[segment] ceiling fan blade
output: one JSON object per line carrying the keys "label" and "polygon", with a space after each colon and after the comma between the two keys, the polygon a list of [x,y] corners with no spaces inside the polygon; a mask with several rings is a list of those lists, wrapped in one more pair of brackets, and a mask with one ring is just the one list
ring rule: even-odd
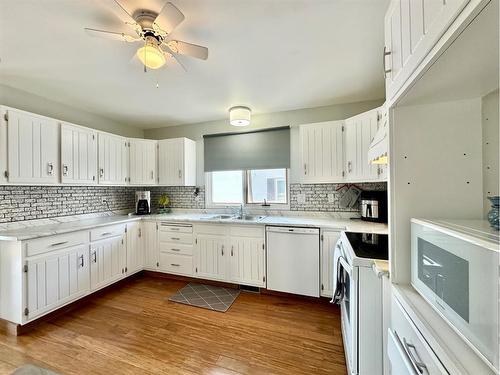
{"label": "ceiling fan blade", "polygon": [[164,50],[160,47],[160,49],[164,54],[167,58],[167,59],[172,58],[180,65],[185,72],[187,72],[187,70],[183,63],[182,63],[176,55],[168,46],[164,44],[163,46],[165,47],[166,51]]}
{"label": "ceiling fan blade", "polygon": [[136,25],[136,22],[130,13],[123,7],[119,1],[115,0],[108,0],[107,3],[115,15],[126,24]]}
{"label": "ceiling fan blade", "polygon": [[173,40],[164,43],[175,53],[176,53],[204,60],[207,60],[208,56],[208,48],[201,46],[181,41]]}
{"label": "ceiling fan blade", "polygon": [[169,34],[186,18],[181,11],[174,5],[170,2],[167,2],[162,9],[158,15],[154,22],[160,29]]}
{"label": "ceiling fan blade", "polygon": [[92,35],[90,36],[100,37],[113,40],[123,41],[131,43],[141,41],[143,40],[139,37],[132,36],[124,33],[102,30],[90,28],[84,28],[87,34]]}

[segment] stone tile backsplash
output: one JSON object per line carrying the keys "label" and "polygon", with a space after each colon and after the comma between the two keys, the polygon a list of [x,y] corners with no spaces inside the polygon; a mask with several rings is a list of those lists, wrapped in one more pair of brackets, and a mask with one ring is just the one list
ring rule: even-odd
{"label": "stone tile backsplash", "polygon": [[[170,198],[172,208],[193,209],[205,209],[205,187],[198,187],[198,196],[195,196],[195,187],[119,187],[93,186],[79,187],[71,186],[0,186],[0,223],[17,221],[102,212],[108,211],[108,205],[103,202],[103,198],[107,201],[111,210],[128,210],[133,211],[135,200],[135,191],[143,189],[151,191],[153,213],[159,208],[157,202],[160,195],[166,193]],[[359,207],[343,208],[338,204],[342,193],[336,190],[341,184],[290,184],[290,211],[341,212],[357,212]],[[366,190],[386,190],[386,183],[366,183],[357,185]],[[304,203],[299,203],[299,197],[302,193],[305,198]]]}
{"label": "stone tile backsplash", "polygon": [[83,214],[108,211],[108,205],[102,202],[105,198],[111,210],[133,210],[135,199],[135,188],[125,187],[115,187],[93,186],[84,187],[64,186],[0,186],[0,222],[6,222]]}
{"label": "stone tile backsplash", "polygon": [[[346,184],[290,184],[290,211],[297,211],[332,212],[359,212],[359,206],[357,203],[354,207],[346,208],[340,206],[340,199],[343,193],[343,189],[339,189]],[[388,185],[384,182],[378,183],[369,183],[355,184],[363,190],[386,190]],[[305,198],[304,202],[300,202],[299,198],[301,194]]]}

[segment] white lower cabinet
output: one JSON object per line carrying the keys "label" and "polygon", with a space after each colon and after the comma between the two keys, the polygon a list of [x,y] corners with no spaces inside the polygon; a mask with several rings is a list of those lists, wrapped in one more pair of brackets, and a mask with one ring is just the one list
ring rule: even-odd
{"label": "white lower cabinet", "polygon": [[321,282],[320,295],[324,297],[333,297],[333,268],[334,266],[333,261],[333,257],[336,244],[340,237],[341,231],[326,231],[321,234],[321,246],[320,259],[321,271],[320,269],[321,277]]}
{"label": "white lower cabinet", "polygon": [[234,283],[259,287],[265,287],[266,283],[265,274],[265,249],[264,232],[262,227],[255,228],[246,226],[248,227],[229,227],[229,271],[228,273],[229,281]]}
{"label": "white lower cabinet", "polygon": [[91,289],[94,290],[99,289],[124,277],[126,264],[126,234],[113,237],[95,242],[91,244],[90,253],[90,261]]}
{"label": "white lower cabinet", "polygon": [[144,267],[149,270],[156,270],[159,266],[159,259],[158,236],[158,225],[156,222],[152,222],[144,221],[142,224],[142,233],[141,240],[143,248],[144,256]]}
{"label": "white lower cabinet", "polygon": [[159,269],[169,273],[187,276],[193,276],[193,246],[194,242],[193,235],[193,228],[191,224],[160,222],[159,225],[158,236],[159,258]]}
{"label": "white lower cabinet", "polygon": [[28,320],[55,309],[82,296],[90,290],[89,257],[88,244],[75,247],[69,248],[51,252],[40,255],[27,258],[26,265],[27,276],[26,283],[26,306],[24,314]]}
{"label": "white lower cabinet", "polygon": [[125,272],[129,275],[138,271],[142,270],[144,263],[144,250],[142,238],[142,234],[143,230],[141,221],[136,221],[127,224],[127,238],[126,259],[126,263]]}
{"label": "white lower cabinet", "polygon": [[225,280],[226,276],[226,259],[227,255],[226,240],[225,235],[198,234],[196,239],[195,266],[195,274],[197,277],[217,280]]}

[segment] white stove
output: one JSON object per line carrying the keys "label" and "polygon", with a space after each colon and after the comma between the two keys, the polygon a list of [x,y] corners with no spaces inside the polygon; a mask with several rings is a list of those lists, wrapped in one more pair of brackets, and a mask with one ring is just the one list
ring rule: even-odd
{"label": "white stove", "polygon": [[383,373],[383,345],[382,322],[382,282],[372,269],[373,264],[375,259],[388,259],[388,235],[365,233],[343,232],[337,245],[341,253],[340,262],[343,274],[343,295],[340,301],[343,339],[347,365],[349,374],[354,375],[374,375]]}

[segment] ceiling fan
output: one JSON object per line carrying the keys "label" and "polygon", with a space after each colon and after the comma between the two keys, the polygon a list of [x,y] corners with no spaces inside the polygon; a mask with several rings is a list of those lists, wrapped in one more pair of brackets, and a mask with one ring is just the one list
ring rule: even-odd
{"label": "ceiling fan", "polygon": [[175,40],[170,38],[172,32],[185,18],[182,12],[174,5],[167,1],[159,13],[149,10],[142,9],[131,14],[116,0],[110,0],[109,4],[114,13],[127,25],[134,31],[130,34],[121,32],[110,31],[91,28],[84,28],[88,34],[114,40],[123,41],[129,43],[142,43],[143,45],[137,50],[136,54],[143,65],[146,73],[147,68],[154,69],[161,68],[166,62],[168,58],[174,58],[185,71],[186,69],[180,60],[177,55],[183,55],[205,60],[208,58],[208,48],[182,41]]}

